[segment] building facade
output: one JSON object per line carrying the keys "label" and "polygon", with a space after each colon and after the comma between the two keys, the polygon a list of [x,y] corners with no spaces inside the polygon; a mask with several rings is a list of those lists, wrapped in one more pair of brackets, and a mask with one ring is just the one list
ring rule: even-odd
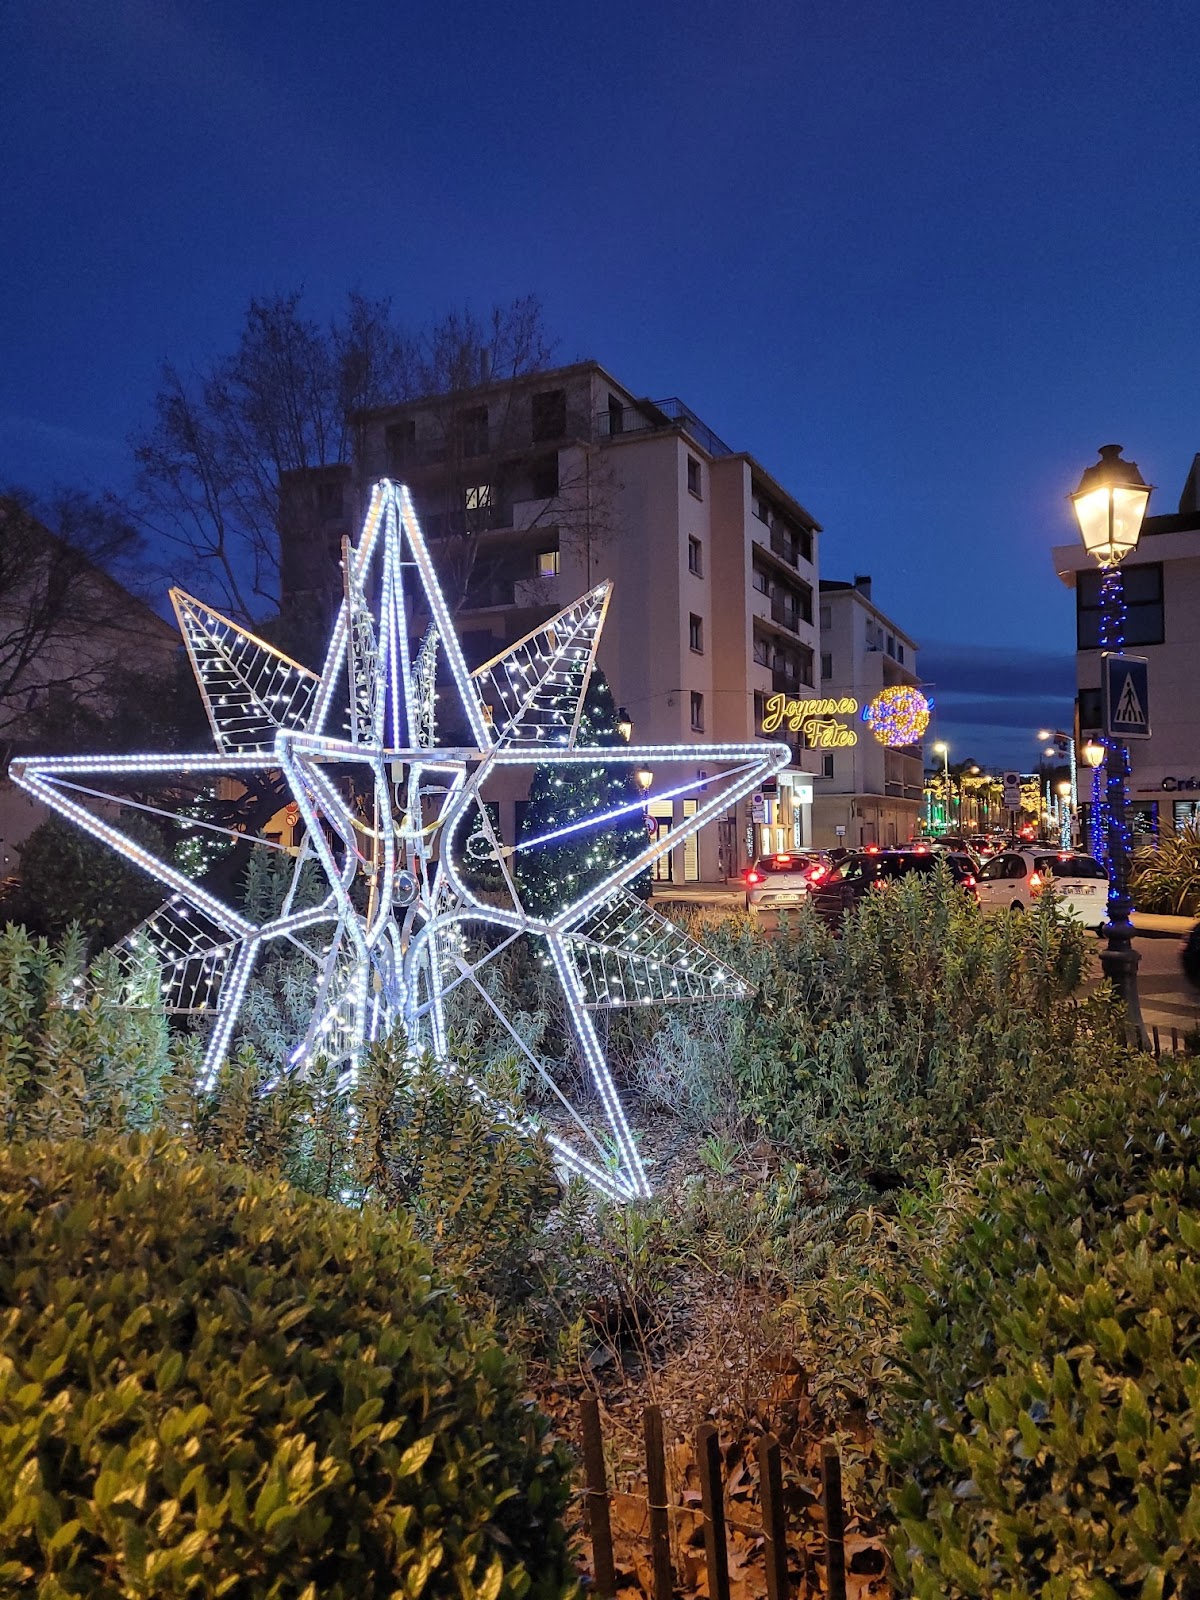
{"label": "building facade", "polygon": [[844,709],[832,713],[836,726],[817,738],[828,739],[828,747],[814,751],[820,762],[814,782],[813,843],[821,849],[877,844],[885,847],[906,843],[919,829],[923,799],[923,763],[920,743],[891,749],[878,742],[861,715],[884,688],[895,686],[918,688],[917,644],[873,603],[871,577],[859,575],[851,582],[820,580],[820,696]]}
{"label": "building facade", "polygon": [[[736,874],[753,855],[812,843],[813,782],[819,755],[792,734],[762,728],[772,697],[806,698],[818,694],[818,523],[751,455],[731,449],[681,401],[640,399],[592,362],[372,412],[361,419],[361,451],[352,481],[331,473],[326,496],[326,539],[307,522],[303,552],[283,559],[296,591],[312,591],[333,568],[341,534],[375,480],[386,476],[408,483],[435,556],[470,665],[480,665],[605,579],[614,585],[599,658],[617,704],[629,714],[635,744],[747,743],[761,736],[793,743],[793,763],[774,784],[659,861],[658,874],[673,881],[720,881]],[[649,826],[670,830],[696,808],[696,798],[651,801]],[[500,803],[501,832],[514,839],[522,798],[516,793]]]}
{"label": "building facade", "polygon": [[[1148,660],[1151,738],[1130,741],[1131,774],[1128,787],[1135,841],[1200,821],[1200,457],[1195,457],[1175,513],[1147,515],[1137,547],[1123,562],[1120,570],[1125,606],[1124,649]],[[1052,550],[1055,569],[1063,583],[1074,590],[1076,605],[1076,662],[1078,731],[1082,740],[1101,731],[1100,572],[1093,558],[1076,542]],[[1088,807],[1087,768],[1081,770],[1081,802]]]}

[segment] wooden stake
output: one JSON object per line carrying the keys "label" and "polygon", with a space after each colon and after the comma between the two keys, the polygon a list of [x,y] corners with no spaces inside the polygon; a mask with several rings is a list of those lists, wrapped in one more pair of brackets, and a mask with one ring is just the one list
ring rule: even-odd
{"label": "wooden stake", "polygon": [[1161,1057],[1161,1047],[1159,1029],[1157,1025],[1152,1026],[1153,1048],[1153,1053],[1156,1060]]}
{"label": "wooden stake", "polygon": [[765,1544],[764,1551],[768,1600],[785,1600],[788,1592],[788,1568],[782,1488],[781,1456],[778,1441],[768,1433],[759,1439],[757,1449]]}
{"label": "wooden stake", "polygon": [[714,1424],[704,1423],[698,1431],[696,1449],[701,1489],[709,1600],[730,1600],[727,1542],[718,1433]]}
{"label": "wooden stake", "polygon": [[594,1395],[587,1395],[580,1401],[580,1411],[584,1464],[587,1487],[586,1502],[588,1523],[593,1549],[594,1584],[596,1592],[607,1600],[612,1600],[616,1593],[615,1567],[613,1551],[609,1502],[598,1401]]}
{"label": "wooden stake", "polygon": [[646,1455],[650,1534],[654,1584],[654,1600],[672,1600],[673,1583],[667,1503],[666,1476],[661,1409],[654,1404],[644,1410],[644,1431]]}
{"label": "wooden stake", "polygon": [[846,1575],[844,1541],[844,1512],[840,1460],[836,1445],[828,1442],[823,1445],[821,1462],[824,1510],[827,1584],[828,1600],[846,1600]]}

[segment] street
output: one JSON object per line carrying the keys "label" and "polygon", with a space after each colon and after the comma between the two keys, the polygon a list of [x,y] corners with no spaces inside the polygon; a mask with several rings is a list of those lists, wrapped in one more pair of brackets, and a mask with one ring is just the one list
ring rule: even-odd
{"label": "street", "polygon": [[[1171,1047],[1171,1028],[1177,1028],[1180,1038],[1186,1031],[1200,1029],[1200,993],[1191,987],[1183,974],[1179,960],[1183,942],[1179,937],[1136,937],[1134,943],[1141,959],[1138,971],[1139,990],[1143,1020],[1148,1034],[1155,1027],[1159,1028],[1161,1046],[1165,1051]],[[1097,980],[1100,976],[1098,955],[1095,963]]]}

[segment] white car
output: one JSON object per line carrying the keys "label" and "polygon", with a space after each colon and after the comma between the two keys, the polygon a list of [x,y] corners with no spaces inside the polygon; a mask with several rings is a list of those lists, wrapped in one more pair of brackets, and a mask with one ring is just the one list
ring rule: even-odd
{"label": "white car", "polygon": [[1107,919],[1108,878],[1104,867],[1090,855],[1070,851],[1028,850],[1005,850],[988,860],[977,874],[977,897],[985,913],[1003,909],[1026,911],[1050,883],[1065,912],[1076,917],[1088,927],[1098,931]]}
{"label": "white car", "polygon": [[818,853],[810,851],[795,851],[760,857],[753,862],[743,875],[746,891],[746,903],[748,911],[771,910],[797,905],[806,900],[814,883],[828,875],[829,863]]}

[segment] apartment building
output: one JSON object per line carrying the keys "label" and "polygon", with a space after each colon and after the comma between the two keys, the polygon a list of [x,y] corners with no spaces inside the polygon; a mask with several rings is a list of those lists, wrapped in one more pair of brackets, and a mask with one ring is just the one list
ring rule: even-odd
{"label": "apartment building", "polygon": [[[1131,772],[1129,794],[1134,834],[1146,839],[1200,820],[1200,539],[1200,457],[1194,457],[1175,512],[1146,516],[1137,548],[1123,560],[1120,571],[1125,603],[1124,648],[1148,660],[1151,739],[1130,741]],[[1100,675],[1100,571],[1078,540],[1052,550],[1057,576],[1075,592],[1077,649],[1076,659],[1078,728],[1082,739],[1101,730]],[[1085,816],[1091,796],[1080,780]]]}
{"label": "apartment building", "polygon": [[[453,606],[468,661],[480,664],[605,578],[615,585],[599,659],[638,744],[740,742],[789,736],[762,730],[772,696],[804,698],[816,693],[819,524],[753,456],[729,447],[679,399],[641,399],[593,361],[584,363],[383,409],[361,418],[361,449],[352,479],[340,469],[326,469],[323,506],[283,565],[285,587],[314,594],[335,578],[338,546],[372,482],[385,475],[409,484]],[[796,737],[793,762],[776,783],[661,860],[659,874],[674,881],[719,881],[735,874],[753,854],[811,843],[815,753]],[[659,830],[676,827],[698,802],[684,798],[651,803],[650,814]],[[513,838],[519,796],[501,805],[501,830]]]}
{"label": "apartment building", "polygon": [[873,602],[871,577],[859,574],[850,582],[821,579],[819,587],[820,661],[820,699],[831,707],[824,730],[813,729],[813,736],[821,739],[813,808],[813,842],[818,848],[857,847],[875,843],[885,847],[905,843],[918,829],[923,797],[923,768],[921,744],[889,749],[878,741],[863,721],[863,712],[885,687],[896,686],[919,687],[916,642]]}

